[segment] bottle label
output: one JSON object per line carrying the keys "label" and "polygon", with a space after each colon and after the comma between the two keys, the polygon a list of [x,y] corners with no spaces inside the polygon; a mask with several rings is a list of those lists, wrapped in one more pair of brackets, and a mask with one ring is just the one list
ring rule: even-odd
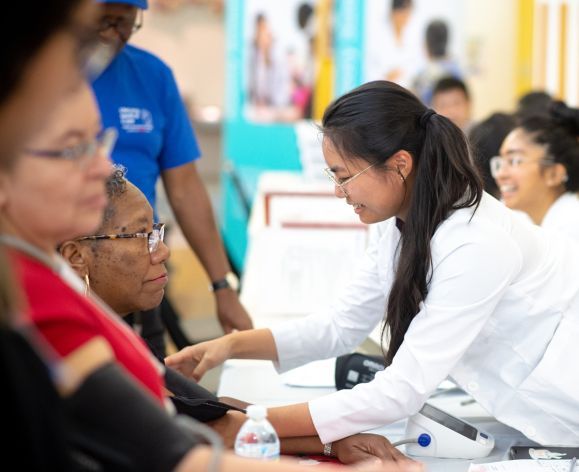
{"label": "bottle label", "polygon": [[235,451],[237,455],[244,457],[265,460],[278,460],[280,453],[279,443],[265,444],[253,444],[248,443],[244,444],[240,444],[236,445]]}

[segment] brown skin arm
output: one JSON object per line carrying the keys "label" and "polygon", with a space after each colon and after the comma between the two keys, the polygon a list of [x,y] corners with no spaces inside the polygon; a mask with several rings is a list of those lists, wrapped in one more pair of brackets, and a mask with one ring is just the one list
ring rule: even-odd
{"label": "brown skin arm", "polygon": [[[332,443],[332,456],[337,458],[341,462],[345,464],[353,464],[378,459],[397,463],[403,465],[416,463],[398,451],[384,436],[373,434],[357,434]],[[297,437],[285,437],[280,433],[281,453],[287,455],[296,455],[300,454],[315,455],[323,454],[324,446],[317,435]],[[222,437],[225,447],[229,449],[233,448],[237,433],[246,419],[245,414],[235,411],[229,411],[225,416],[208,424]],[[268,418],[270,413],[274,409],[268,409]]]}
{"label": "brown skin arm", "polygon": [[[373,434],[357,434],[332,443],[332,457],[336,457],[342,464],[355,464],[377,459],[394,462],[401,464],[417,463],[397,450],[384,436]],[[318,436],[308,437],[281,438],[281,453],[289,455],[305,454],[310,455],[323,455],[324,446]]]}
{"label": "brown skin arm", "polygon": [[[225,452],[221,458],[219,472],[302,472],[310,470],[310,466],[303,466],[299,465],[297,460],[289,458],[283,458],[275,462],[250,460]],[[176,472],[182,472],[206,470],[212,456],[212,452],[210,448],[206,446],[198,446],[191,451],[181,462],[176,469]],[[394,462],[373,462],[370,464],[365,464],[355,468],[343,468],[344,472],[352,471],[379,472],[419,472],[424,471],[422,464],[416,463],[412,463],[409,465],[404,465]],[[315,468],[316,472],[335,472],[335,465],[327,465],[319,464]]]}
{"label": "brown skin arm", "polygon": [[[397,461],[401,463],[412,460],[408,458],[397,449],[383,436],[374,434],[357,434],[332,443],[332,456],[336,457],[344,464],[356,463],[378,458],[384,460]],[[311,436],[284,438],[280,438],[281,453],[287,455],[296,455],[300,454],[315,455],[322,455],[324,450],[324,445],[317,435]],[[246,408],[250,403],[229,397],[221,397],[219,401],[242,408]]]}
{"label": "brown skin arm", "polygon": [[[171,169],[165,170],[162,174],[163,183],[169,201],[181,229],[190,246],[200,261],[211,281],[220,280],[231,270],[215,220],[209,197],[202,181],[197,171],[195,163],[191,162]],[[225,333],[230,333],[233,329],[242,330],[252,328],[252,323],[247,312],[240,302],[236,292],[229,289],[222,289],[215,292],[218,319]]]}

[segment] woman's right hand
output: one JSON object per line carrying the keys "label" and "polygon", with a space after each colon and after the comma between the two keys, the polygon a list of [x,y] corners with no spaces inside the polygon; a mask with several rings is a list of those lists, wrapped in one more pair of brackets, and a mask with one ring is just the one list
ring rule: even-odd
{"label": "woman's right hand", "polygon": [[230,357],[230,339],[232,335],[227,335],[210,341],[204,342],[184,348],[178,352],[165,358],[165,365],[179,372],[185,376],[199,381],[207,371],[225,362]]}

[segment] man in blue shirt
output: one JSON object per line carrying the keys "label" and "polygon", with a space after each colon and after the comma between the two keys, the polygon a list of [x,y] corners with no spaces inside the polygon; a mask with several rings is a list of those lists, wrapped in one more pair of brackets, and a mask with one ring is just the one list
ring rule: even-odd
{"label": "man in blue shirt", "polygon": [[236,278],[232,272],[215,222],[209,197],[197,171],[195,162],[201,155],[192,127],[172,73],[168,66],[151,53],[127,44],[130,36],[142,26],[142,11],[147,8],[147,0],[97,0],[104,7],[97,28],[102,41],[116,49],[117,55],[109,66],[93,84],[101,112],[104,127],[115,126],[120,133],[112,156],[113,161],[127,167],[127,178],[144,193],[154,209],[156,201],[155,187],[157,180],[161,175],[170,205],[186,239],[201,262],[212,283],[220,323],[226,333],[234,329],[247,329],[253,327],[250,318],[238,299]]}

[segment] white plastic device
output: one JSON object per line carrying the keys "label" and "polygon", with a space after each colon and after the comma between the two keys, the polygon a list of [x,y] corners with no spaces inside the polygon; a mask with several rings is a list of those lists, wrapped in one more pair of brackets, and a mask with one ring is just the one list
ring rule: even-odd
{"label": "white plastic device", "polygon": [[490,434],[480,430],[466,421],[455,417],[426,403],[420,411],[408,419],[405,437],[410,438],[417,438],[416,443],[406,444],[406,451],[409,455],[447,458],[471,459],[486,457],[494,447],[494,439]]}

